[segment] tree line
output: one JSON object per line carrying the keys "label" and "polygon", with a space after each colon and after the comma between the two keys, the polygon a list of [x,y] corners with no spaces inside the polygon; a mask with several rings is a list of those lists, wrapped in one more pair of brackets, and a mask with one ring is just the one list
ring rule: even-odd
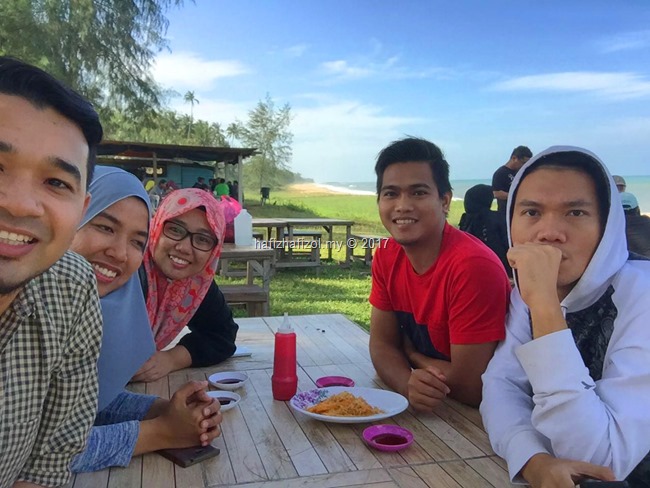
{"label": "tree line", "polygon": [[288,103],[278,108],[269,94],[249,111],[247,121],[232,120],[225,128],[219,123],[194,119],[194,106],[200,102],[193,91],[188,91],[183,98],[190,106],[190,115],[169,109],[168,102],[174,93],[158,85],[151,75],[151,67],[157,53],[169,47],[165,37],[169,22],[165,15],[169,9],[183,7],[183,0],[32,0],[16,2],[0,2],[0,54],[14,56],[41,67],[92,101],[101,116],[107,138],[118,140],[225,147],[231,145],[257,148],[259,153],[245,161],[244,172],[246,180],[261,186],[274,186],[302,179],[290,171],[292,153],[291,108]]}

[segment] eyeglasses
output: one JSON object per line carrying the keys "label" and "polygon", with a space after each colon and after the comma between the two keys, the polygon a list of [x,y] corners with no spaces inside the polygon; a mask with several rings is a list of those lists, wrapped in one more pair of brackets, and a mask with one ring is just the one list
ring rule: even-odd
{"label": "eyeglasses", "polygon": [[197,233],[189,232],[186,228],[179,224],[171,221],[166,221],[163,226],[163,234],[167,237],[175,241],[181,241],[189,236],[192,247],[201,251],[210,251],[217,246],[218,242],[219,242],[217,238],[203,233]]}

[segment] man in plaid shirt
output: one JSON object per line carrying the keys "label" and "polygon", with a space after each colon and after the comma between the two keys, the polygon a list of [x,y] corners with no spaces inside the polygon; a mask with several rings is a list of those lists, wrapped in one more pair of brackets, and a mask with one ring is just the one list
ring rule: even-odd
{"label": "man in plaid shirt", "polygon": [[101,141],[102,129],[97,114],[88,102],[41,70],[11,58],[0,57],[0,487],[59,486],[69,482],[69,462],[84,446],[87,433],[94,419],[97,393],[96,364],[101,338],[101,317],[95,279],[90,265],[77,255],[66,252],[89,201],[87,190],[95,162],[96,145]]}

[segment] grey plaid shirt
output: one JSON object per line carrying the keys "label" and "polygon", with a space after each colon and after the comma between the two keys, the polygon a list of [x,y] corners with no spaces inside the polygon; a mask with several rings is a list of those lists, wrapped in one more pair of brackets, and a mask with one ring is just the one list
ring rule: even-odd
{"label": "grey plaid shirt", "polygon": [[51,268],[40,276],[28,282],[5,312],[0,317],[0,487],[12,486],[15,481],[20,480],[47,486],[62,486],[70,479],[69,464],[74,455],[83,449],[87,434],[94,420],[97,397],[97,378],[96,365],[101,339],[102,321],[94,274],[88,263],[76,254],[68,252]]}

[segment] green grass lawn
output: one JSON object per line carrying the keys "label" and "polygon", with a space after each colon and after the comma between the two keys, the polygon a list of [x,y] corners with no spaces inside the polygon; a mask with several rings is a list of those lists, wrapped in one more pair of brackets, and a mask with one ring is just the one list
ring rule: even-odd
{"label": "green grass lawn", "polygon": [[[276,272],[271,282],[271,315],[281,315],[285,312],[294,315],[342,313],[364,328],[369,329],[370,306],[368,300],[371,285],[370,268],[361,261],[355,261],[350,268],[342,268],[338,262],[344,259],[344,250],[338,253],[335,249],[333,262],[324,261],[318,273],[315,268],[299,269],[283,269]],[[383,236],[388,235],[379,219],[375,196],[355,195],[319,195],[307,196],[287,190],[277,191],[271,195],[271,203],[263,206],[258,202],[246,201],[246,207],[254,218],[290,218],[313,217],[346,219],[356,221],[352,229],[354,233]],[[462,213],[462,202],[453,200],[448,221],[456,226]],[[337,227],[333,238],[344,240],[344,227]],[[237,283],[243,280],[225,278],[218,276],[217,283]],[[243,309],[235,309],[236,316],[245,316]],[[321,257],[326,258],[326,250],[322,250]]]}

